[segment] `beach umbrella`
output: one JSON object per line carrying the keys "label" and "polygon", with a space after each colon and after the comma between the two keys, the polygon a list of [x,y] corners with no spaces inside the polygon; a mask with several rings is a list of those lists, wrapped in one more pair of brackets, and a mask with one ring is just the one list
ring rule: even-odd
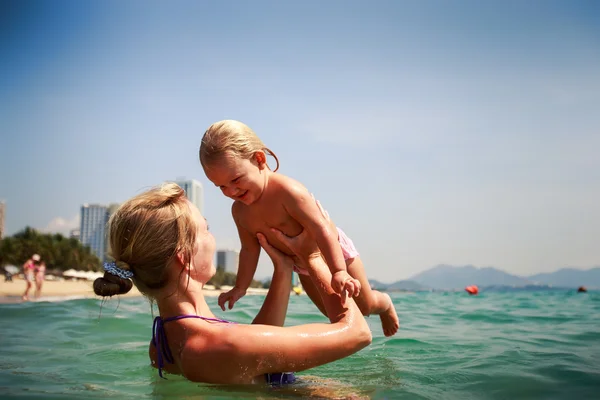
{"label": "beach umbrella", "polygon": [[77,277],[78,271],[77,271],[73,269],[69,269],[69,270],[63,272],[63,276],[66,277]]}
{"label": "beach umbrella", "polygon": [[13,265],[8,265],[3,268],[12,275],[17,274],[20,272],[19,268]]}
{"label": "beach umbrella", "polygon": [[87,280],[92,281],[98,278],[103,277],[104,274],[99,272],[87,271],[82,274]]}
{"label": "beach umbrella", "polygon": [[87,279],[87,272],[85,271],[76,271],[75,276],[77,278],[83,279]]}
{"label": "beach umbrella", "polygon": [[57,276],[59,277],[63,275],[63,271],[62,270],[58,268],[53,268],[55,269],[51,269],[47,270],[46,274],[49,275]]}

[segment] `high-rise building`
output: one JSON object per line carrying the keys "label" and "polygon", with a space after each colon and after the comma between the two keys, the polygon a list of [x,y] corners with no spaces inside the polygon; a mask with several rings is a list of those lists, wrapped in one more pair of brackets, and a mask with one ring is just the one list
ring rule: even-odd
{"label": "high-rise building", "polygon": [[3,239],[4,235],[5,223],[5,211],[6,207],[5,202],[1,201],[0,202],[0,240]]}
{"label": "high-rise building", "polygon": [[[94,204],[84,204],[81,208],[81,217],[80,228],[78,233],[80,242],[84,245],[89,246],[94,254],[103,262],[107,260],[107,254],[109,249],[107,225],[110,217],[118,208],[119,204],[110,204],[109,206]],[[71,232],[72,237],[76,237],[77,233],[76,230]]]}
{"label": "high-rise building", "polygon": [[216,254],[216,267],[222,269],[226,272],[237,273],[238,266],[239,260],[239,252],[235,250],[218,250]]}
{"label": "high-rise building", "polygon": [[102,261],[105,261],[106,239],[106,228],[109,215],[107,206],[95,204],[84,204],[81,208],[80,237],[79,238],[82,244],[90,247],[92,252]]}
{"label": "high-rise building", "polygon": [[184,190],[189,201],[196,205],[196,207],[200,210],[201,214],[204,214],[203,205],[203,189],[202,184],[198,181],[192,179],[190,180],[178,180],[174,182]]}

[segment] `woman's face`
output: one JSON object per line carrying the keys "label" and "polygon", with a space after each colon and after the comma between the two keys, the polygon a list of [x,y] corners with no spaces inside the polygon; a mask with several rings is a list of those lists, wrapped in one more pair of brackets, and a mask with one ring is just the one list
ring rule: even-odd
{"label": "woman's face", "polygon": [[195,222],[198,228],[194,250],[194,254],[191,261],[192,271],[196,280],[205,283],[216,273],[216,269],[213,263],[216,246],[215,240],[213,236],[208,230],[208,226],[206,220],[201,214],[197,207],[193,203],[188,203],[192,213],[192,218]]}

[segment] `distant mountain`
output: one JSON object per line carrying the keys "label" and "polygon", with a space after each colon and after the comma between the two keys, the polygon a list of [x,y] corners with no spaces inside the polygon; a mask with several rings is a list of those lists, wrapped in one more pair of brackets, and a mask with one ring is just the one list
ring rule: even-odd
{"label": "distant mountain", "polygon": [[369,282],[373,288],[380,290],[391,291],[413,291],[428,290],[429,288],[418,283],[410,280],[402,280],[389,284],[380,282],[376,280],[369,280]]}
{"label": "distant mountain", "polygon": [[542,290],[566,288],[576,288],[580,286],[585,286],[589,289],[600,289],[600,266],[587,270],[583,270],[572,268],[564,268],[552,273],[544,273],[526,277],[522,277],[510,274],[493,267],[478,268],[473,266],[461,266],[439,265],[414,276],[407,280],[401,280],[391,284],[369,279],[370,285],[376,289],[390,291],[396,290],[419,291],[433,289],[442,290],[462,289],[469,285],[476,285],[487,290]]}
{"label": "distant mountain", "polygon": [[473,266],[464,266],[460,267],[445,265],[440,265],[420,273],[410,278],[410,280],[422,285],[436,289],[461,289],[469,285],[477,285],[482,287],[489,286],[524,286],[532,283],[529,279],[507,273],[492,267],[477,268]]}
{"label": "distant mountain", "polygon": [[581,286],[585,286],[589,288],[600,288],[600,267],[596,267],[588,270],[583,270],[572,268],[564,268],[552,273],[545,273],[537,274],[527,278],[532,282],[538,284],[550,285],[557,287],[575,288]]}
{"label": "distant mountain", "polygon": [[416,291],[427,290],[430,288],[411,280],[400,280],[389,285],[387,288],[388,291],[401,290],[412,291]]}
{"label": "distant mountain", "polygon": [[372,288],[376,289],[385,290],[391,284],[384,283],[373,279],[369,279],[369,282]]}

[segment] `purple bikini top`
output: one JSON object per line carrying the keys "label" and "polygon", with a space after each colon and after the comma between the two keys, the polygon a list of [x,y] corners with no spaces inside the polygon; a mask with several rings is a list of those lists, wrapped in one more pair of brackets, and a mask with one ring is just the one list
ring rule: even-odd
{"label": "purple bikini top", "polygon": [[166,333],[164,329],[164,324],[168,322],[189,318],[199,319],[211,322],[217,322],[222,323],[235,324],[235,322],[214,318],[204,317],[196,315],[181,315],[179,316],[171,317],[163,319],[158,315],[153,321],[152,344],[157,348],[157,358],[159,374],[160,378],[167,379],[163,377],[162,370],[165,365],[165,361],[173,365],[174,360],[167,341]]}

